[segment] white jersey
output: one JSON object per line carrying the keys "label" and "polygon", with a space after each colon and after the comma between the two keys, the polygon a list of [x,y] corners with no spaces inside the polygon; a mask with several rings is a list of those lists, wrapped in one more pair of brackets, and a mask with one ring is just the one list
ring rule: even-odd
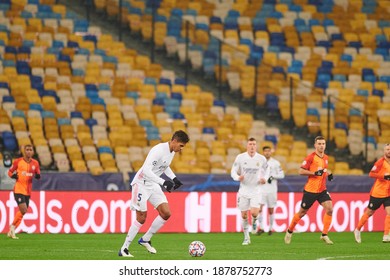
{"label": "white jersey", "polygon": [[151,149],[148,154],[141,168],[139,169],[131,183],[131,185],[138,184],[150,185],[152,183],[163,185],[165,180],[160,177],[164,172],[167,177],[171,179],[176,177],[175,175],[169,166],[174,158],[175,152],[171,152],[169,146],[169,142],[158,144]]}
{"label": "white jersey", "polygon": [[282,169],[279,161],[271,157],[267,162],[269,170],[269,176],[267,179],[272,176],[275,179],[270,182],[272,183],[267,183],[263,185],[261,185],[261,193],[276,193],[277,191],[277,179],[283,179],[285,176],[284,172]]}
{"label": "white jersey", "polygon": [[244,178],[240,183],[239,194],[245,196],[251,196],[260,192],[260,182],[259,182],[261,178],[267,179],[269,176],[269,170],[267,167],[267,161],[265,157],[257,152],[252,158],[247,152],[245,152],[238,155],[237,156],[233,164],[231,171],[231,176],[235,181],[239,181],[239,177],[243,174]]}

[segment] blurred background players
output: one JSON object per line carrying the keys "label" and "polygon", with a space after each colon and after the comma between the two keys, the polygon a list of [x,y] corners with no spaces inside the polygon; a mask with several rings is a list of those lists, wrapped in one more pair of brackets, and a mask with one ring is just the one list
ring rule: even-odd
{"label": "blurred background players", "polygon": [[369,174],[370,177],[376,179],[371,189],[370,193],[370,197],[368,205],[364,213],[361,217],[358,223],[357,227],[354,231],[355,240],[357,243],[361,243],[361,230],[367,221],[376,211],[382,204],[386,212],[386,215],[384,224],[384,228],[383,243],[390,243],[390,237],[389,233],[390,229],[390,144],[386,144],[384,148],[384,156],[376,161]]}
{"label": "blurred background players", "polygon": [[260,210],[260,185],[266,184],[266,180],[269,176],[269,170],[267,167],[267,161],[265,157],[257,152],[257,144],[255,138],[250,138],[247,143],[247,151],[238,155],[237,156],[233,164],[231,171],[231,177],[236,181],[240,182],[238,193],[237,204],[238,208],[241,212],[241,222],[244,234],[244,240],[241,245],[246,245],[250,244],[248,217],[248,211],[250,211],[252,217],[252,221],[256,221]]}
{"label": "blurred background players", "polygon": [[326,188],[326,177],[329,181],[333,180],[333,176],[330,170],[328,170],[328,157],[325,153],[326,143],[324,136],[318,136],[315,138],[314,145],[315,151],[307,156],[303,162],[299,170],[299,175],[308,176],[307,182],[304,187],[303,195],[300,209],[294,216],[286,232],[285,238],[284,240],[286,244],[290,244],[294,228],[315,202],[316,201],[326,210],[323,218],[323,227],[322,234],[320,238],[322,240],[328,245],[332,245],[333,243],[327,235],[331,225],[333,208],[332,201],[330,196]]}
{"label": "blurred background players", "polygon": [[1,165],[0,163],[0,190],[12,190],[14,186],[14,180],[8,176],[8,171],[9,169],[12,165],[12,157],[10,153],[5,152],[3,155],[3,161]]}
{"label": "blurred background players", "polygon": [[[130,227],[127,235],[118,255],[124,257],[134,257],[130,253],[128,249],[131,243],[146,220],[147,216],[147,202],[149,201],[158,212],[157,216],[146,233],[138,240],[138,244],[146,248],[148,252],[154,254],[157,252],[155,248],[151,246],[151,238],[167,221],[170,218],[171,214],[167,199],[161,187],[162,186],[169,192],[178,188],[183,185],[169,167],[176,153],[181,151],[189,141],[188,135],[184,131],[180,130],[175,132],[169,142],[160,143],[154,146],[149,152],[142,166],[135,175],[131,183],[132,189],[132,195],[130,209],[136,211],[136,218]],[[163,173],[172,181],[161,178]]]}
{"label": "blurred background players", "polygon": [[[261,185],[260,190],[260,211],[258,217],[259,228],[257,232],[258,235],[264,233],[263,220],[262,210],[264,205],[267,205],[268,209],[269,219],[269,227],[268,234],[271,235],[274,221],[274,208],[277,203],[278,179],[283,179],[285,176],[284,172],[279,161],[272,157],[272,149],[268,146],[263,146],[263,154],[267,160],[267,164],[269,169],[269,176],[265,184]],[[256,233],[256,219],[252,227],[254,231],[253,234]]]}
{"label": "blurred background players", "polygon": [[38,161],[32,158],[34,153],[32,145],[24,145],[22,153],[23,156],[15,159],[11,167],[8,171],[8,176],[16,180],[14,187],[14,198],[18,205],[18,210],[8,232],[7,236],[14,239],[18,239],[15,234],[15,231],[20,224],[25,214],[28,210],[32,187],[32,182],[33,178],[40,179],[40,166]]}

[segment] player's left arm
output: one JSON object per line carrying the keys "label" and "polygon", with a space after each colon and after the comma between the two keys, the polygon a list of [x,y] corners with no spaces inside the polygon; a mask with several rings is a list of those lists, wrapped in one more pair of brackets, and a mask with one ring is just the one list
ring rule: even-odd
{"label": "player's left arm", "polygon": [[35,174],[34,178],[39,180],[41,178],[41,174],[40,167],[38,162],[36,162],[35,167]]}
{"label": "player's left arm", "polygon": [[176,177],[176,176],[170,167],[167,167],[164,172],[166,176],[172,180]]}
{"label": "player's left arm", "polygon": [[261,184],[265,184],[267,180],[271,177],[271,173],[270,166],[269,166],[265,157],[261,157],[263,158],[263,163],[261,167],[260,168],[260,181],[259,181]]}
{"label": "player's left arm", "polygon": [[[182,186],[183,184],[176,176],[170,167],[167,167],[165,171],[164,172],[166,176],[173,180],[174,183],[173,190],[175,190]],[[171,189],[167,189],[170,193],[172,189],[170,188]]]}
{"label": "player's left arm", "polygon": [[275,174],[271,174],[273,178],[278,179],[283,179],[285,176],[284,170],[282,168],[280,164],[280,163],[275,161],[275,166],[274,171],[275,169]]}

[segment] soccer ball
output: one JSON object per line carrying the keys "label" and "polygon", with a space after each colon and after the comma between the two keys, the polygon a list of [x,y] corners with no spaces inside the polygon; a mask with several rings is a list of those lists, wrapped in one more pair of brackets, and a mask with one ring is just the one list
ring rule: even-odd
{"label": "soccer ball", "polygon": [[193,257],[201,257],[205,254],[206,248],[206,247],[203,242],[199,241],[193,241],[189,246],[188,251],[189,249],[189,254]]}

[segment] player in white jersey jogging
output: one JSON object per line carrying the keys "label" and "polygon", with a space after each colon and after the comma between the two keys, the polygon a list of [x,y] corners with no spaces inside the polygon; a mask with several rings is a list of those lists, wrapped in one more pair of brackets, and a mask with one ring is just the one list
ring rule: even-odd
{"label": "player in white jersey jogging", "polygon": [[248,211],[250,211],[253,220],[257,220],[260,208],[260,186],[266,183],[266,180],[269,176],[269,170],[267,166],[267,161],[265,157],[257,152],[257,146],[255,138],[249,138],[247,145],[247,151],[238,155],[237,156],[233,164],[231,171],[231,177],[236,181],[240,181],[240,186],[238,191],[237,206],[241,213],[241,222],[244,234],[244,240],[242,245],[246,245],[250,244],[248,216]]}
{"label": "player in white jersey jogging", "polygon": [[[271,235],[274,221],[274,209],[277,203],[278,179],[283,179],[285,176],[284,172],[279,161],[272,157],[272,149],[268,146],[263,146],[263,154],[267,160],[267,164],[270,171],[269,176],[266,183],[260,187],[260,194],[261,192],[260,201],[260,210],[258,218],[259,228],[257,232],[258,235],[264,233],[263,220],[262,210],[264,205],[267,205],[268,209],[269,219],[269,227],[268,234]],[[256,224],[253,224],[253,229],[252,233],[256,233]]]}
{"label": "player in white jersey jogging", "polygon": [[[124,257],[134,257],[130,253],[128,249],[133,240],[146,220],[147,214],[147,202],[149,201],[158,212],[159,215],[155,218],[147,232],[138,240],[139,244],[147,249],[150,253],[154,254],[157,252],[155,248],[151,246],[151,238],[166,222],[170,218],[171,214],[167,199],[161,187],[164,187],[169,193],[183,185],[169,167],[176,153],[181,151],[189,141],[188,135],[184,131],[180,130],[174,133],[170,141],[158,144],[150,150],[142,166],[135,175],[131,183],[132,190],[132,194],[130,206],[131,210],[136,211],[136,218],[130,227],[127,235],[118,255]],[[160,177],[163,173],[172,180],[165,180]]]}

